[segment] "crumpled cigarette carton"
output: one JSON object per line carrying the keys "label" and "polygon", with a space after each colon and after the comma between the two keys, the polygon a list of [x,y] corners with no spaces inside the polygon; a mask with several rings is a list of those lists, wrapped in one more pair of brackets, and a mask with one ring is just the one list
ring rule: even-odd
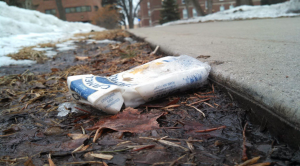
{"label": "crumpled cigarette carton", "polygon": [[201,62],[196,59],[186,55],[182,55],[178,57],[169,56],[158,59],[155,60],[134,68],[108,77],[97,76],[89,74],[90,75],[83,75],[69,76],[67,80],[68,86],[73,98],[89,104],[108,113],[115,114],[119,112],[124,103],[126,107],[136,107],[148,101],[167,96],[173,93],[188,90],[186,89],[196,88],[202,85],[207,79],[211,68],[208,64]]}

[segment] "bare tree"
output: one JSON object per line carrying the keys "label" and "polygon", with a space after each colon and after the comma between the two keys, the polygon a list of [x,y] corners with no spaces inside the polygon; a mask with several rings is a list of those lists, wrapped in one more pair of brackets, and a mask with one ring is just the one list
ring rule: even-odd
{"label": "bare tree", "polygon": [[59,18],[62,20],[66,20],[66,17],[65,10],[62,4],[62,0],[55,0],[56,2],[57,7],[59,14]]}
{"label": "bare tree", "polygon": [[189,12],[189,10],[190,0],[185,0],[185,7],[187,11],[187,17],[190,18],[191,18],[191,16]]}
{"label": "bare tree", "polygon": [[192,3],[197,13],[197,16],[204,16],[205,14],[200,5],[198,0],[190,0]]}
{"label": "bare tree", "polygon": [[211,14],[212,12],[213,0],[207,0],[207,14]]}
{"label": "bare tree", "polygon": [[135,18],[137,14],[136,13],[140,3],[141,3],[142,0],[139,0],[136,6],[134,8],[133,1],[134,0],[118,0],[118,5],[123,9],[123,13],[124,12],[127,19],[128,24],[130,29],[132,29],[134,26],[134,18]]}

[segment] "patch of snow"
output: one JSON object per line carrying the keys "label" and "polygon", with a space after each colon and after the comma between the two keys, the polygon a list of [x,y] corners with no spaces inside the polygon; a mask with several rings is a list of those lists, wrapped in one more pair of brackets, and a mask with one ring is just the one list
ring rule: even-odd
{"label": "patch of snow", "polygon": [[270,18],[298,16],[300,15],[299,13],[292,13],[295,12],[299,12],[300,10],[300,0],[293,0],[282,3],[272,5],[256,6],[245,6],[247,5],[237,7],[227,10],[222,11],[204,16],[203,16],[192,18],[185,20],[180,20],[166,23],[162,25],[157,26],[157,27],[173,25],[191,23],[203,22],[212,21],[225,21],[241,19],[245,19],[266,18]]}
{"label": "patch of snow", "polygon": [[90,44],[94,42],[98,44],[110,44],[119,43],[119,42],[112,40],[104,39],[106,40],[99,40],[89,39],[88,41],[87,39],[87,44]]}
{"label": "patch of snow", "polygon": [[137,42],[133,40],[133,39],[129,37],[125,37],[124,40],[130,42],[132,44]]}
{"label": "patch of snow", "polygon": [[36,64],[36,61],[28,60],[19,60],[17,61],[9,57],[5,56],[4,57],[0,57],[0,66],[4,66],[8,64],[13,65],[26,65],[31,66],[32,64]]}
{"label": "patch of snow", "polygon": [[45,54],[47,57],[51,58],[57,55],[57,52],[55,51],[46,51]]}
{"label": "patch of snow", "polygon": [[65,42],[57,44],[56,43],[56,47],[58,47],[58,49],[56,50],[62,51],[66,51],[76,49],[77,46],[75,45],[73,40],[70,40]]}
{"label": "patch of snow", "polygon": [[33,50],[40,51],[46,51],[54,49],[51,47],[39,48],[41,47],[37,47],[33,48]]}
{"label": "patch of snow", "polygon": [[[80,33],[89,32],[92,30],[97,31],[101,31],[106,29],[87,23],[71,22],[63,21],[54,16],[36,11],[32,10],[28,10],[11,6],[9,6],[4,2],[0,2],[0,66],[6,66],[11,64],[15,64],[22,65],[20,64],[30,65],[36,62],[32,61],[26,60],[21,60],[17,61],[10,58],[6,56],[7,54],[16,53],[24,47],[33,46],[43,43],[54,42],[58,41],[73,38],[74,33]],[[75,37],[79,39],[81,37]],[[72,46],[67,46],[70,48]]]}

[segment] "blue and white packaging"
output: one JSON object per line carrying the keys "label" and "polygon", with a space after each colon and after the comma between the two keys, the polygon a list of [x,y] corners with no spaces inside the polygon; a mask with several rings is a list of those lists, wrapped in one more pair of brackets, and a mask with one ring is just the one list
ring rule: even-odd
{"label": "blue and white packaging", "polygon": [[136,107],[148,101],[167,96],[170,94],[201,86],[207,79],[211,68],[208,64],[201,62],[196,59],[186,55],[182,55],[178,57],[169,56],[158,59],[134,68],[108,77],[89,75],[85,75],[69,76],[67,80],[68,86],[73,98],[89,104],[108,113],[115,114],[119,112],[124,103],[126,107]]}

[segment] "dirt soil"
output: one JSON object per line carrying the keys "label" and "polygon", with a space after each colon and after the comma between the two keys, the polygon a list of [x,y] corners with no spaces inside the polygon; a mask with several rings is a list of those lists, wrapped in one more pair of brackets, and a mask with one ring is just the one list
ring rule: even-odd
{"label": "dirt soil", "polygon": [[[0,78],[0,165],[24,165],[28,166],[51,165],[124,165],[205,165],[260,165],[300,165],[300,151],[292,149],[272,136],[264,126],[256,125],[249,120],[248,112],[240,108],[238,103],[232,100],[229,94],[209,82],[202,87],[171,96],[145,104],[135,109],[131,108],[124,108],[118,115],[109,115],[89,106],[79,104],[71,100],[66,83],[67,77],[72,75],[89,74],[108,76],[137,66],[166,55],[159,52],[154,55],[149,55],[152,50],[148,44],[143,42],[130,43],[124,41],[124,36],[119,36],[114,40],[123,41],[119,44],[88,44],[84,41],[78,42],[77,50],[62,52],[55,58],[32,66],[17,66],[1,67],[0,72],[5,75]],[[57,116],[59,107],[71,112],[66,116]],[[75,56],[85,57],[79,58]]]}

